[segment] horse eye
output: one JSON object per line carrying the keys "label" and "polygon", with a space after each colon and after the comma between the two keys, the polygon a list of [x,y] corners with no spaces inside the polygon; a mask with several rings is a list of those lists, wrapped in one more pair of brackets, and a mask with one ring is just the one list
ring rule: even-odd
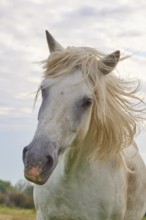
{"label": "horse eye", "polygon": [[85,109],[90,106],[91,106],[92,102],[93,102],[92,98],[86,97],[84,97],[81,102],[81,106],[84,110]]}

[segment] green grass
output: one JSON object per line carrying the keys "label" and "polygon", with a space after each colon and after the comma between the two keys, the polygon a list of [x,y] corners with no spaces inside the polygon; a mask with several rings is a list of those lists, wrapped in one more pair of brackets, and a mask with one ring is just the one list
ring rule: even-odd
{"label": "green grass", "polygon": [[0,220],[35,220],[35,211],[33,210],[22,209],[16,208],[10,208],[2,206],[0,206]]}

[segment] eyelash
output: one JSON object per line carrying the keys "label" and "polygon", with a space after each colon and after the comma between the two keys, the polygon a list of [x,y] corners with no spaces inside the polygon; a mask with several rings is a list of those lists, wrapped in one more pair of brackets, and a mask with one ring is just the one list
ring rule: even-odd
{"label": "eyelash", "polygon": [[93,101],[91,98],[86,97],[82,99],[80,104],[81,108],[85,109],[91,106],[91,105]]}

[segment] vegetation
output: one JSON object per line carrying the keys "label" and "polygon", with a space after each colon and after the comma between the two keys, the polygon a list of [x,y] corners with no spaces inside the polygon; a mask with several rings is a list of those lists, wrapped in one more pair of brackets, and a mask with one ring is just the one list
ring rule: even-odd
{"label": "vegetation", "polygon": [[33,209],[34,207],[32,193],[33,195],[33,186],[28,183],[29,182],[23,181],[19,181],[14,187],[10,182],[6,181],[0,180],[0,205],[11,207],[15,207],[24,208]]}
{"label": "vegetation", "polygon": [[28,211],[28,209],[12,208],[8,207],[0,206],[0,220],[35,220],[35,211],[30,209]]}

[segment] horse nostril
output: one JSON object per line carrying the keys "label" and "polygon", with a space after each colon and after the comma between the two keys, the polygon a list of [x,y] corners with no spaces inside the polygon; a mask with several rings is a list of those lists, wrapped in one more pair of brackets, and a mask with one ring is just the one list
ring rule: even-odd
{"label": "horse nostril", "polygon": [[47,166],[50,170],[53,166],[53,161],[54,163],[52,156],[48,155],[47,158]]}
{"label": "horse nostril", "polygon": [[23,152],[23,161],[25,158],[26,154],[28,150],[28,147],[24,147]]}

